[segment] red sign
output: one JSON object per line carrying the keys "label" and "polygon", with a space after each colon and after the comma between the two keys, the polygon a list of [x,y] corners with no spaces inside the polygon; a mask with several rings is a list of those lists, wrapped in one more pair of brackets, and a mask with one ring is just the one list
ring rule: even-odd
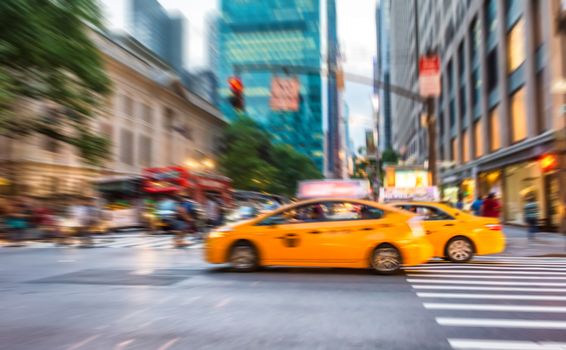
{"label": "red sign", "polygon": [[302,199],[315,198],[366,198],[371,194],[369,182],[366,180],[309,180],[307,181],[301,181],[299,185],[297,197]]}
{"label": "red sign", "polygon": [[275,77],[272,79],[271,90],[271,95],[270,106],[273,111],[298,111],[299,107],[299,94],[300,84],[298,78],[285,78]]}
{"label": "red sign", "polygon": [[170,167],[144,169],[144,190],[151,193],[165,193],[176,192],[189,186],[188,173],[184,167],[175,167]]}
{"label": "red sign", "polygon": [[440,69],[440,57],[437,55],[432,55],[430,56],[422,56],[419,60],[419,81],[420,95],[424,97],[438,97],[441,92]]}

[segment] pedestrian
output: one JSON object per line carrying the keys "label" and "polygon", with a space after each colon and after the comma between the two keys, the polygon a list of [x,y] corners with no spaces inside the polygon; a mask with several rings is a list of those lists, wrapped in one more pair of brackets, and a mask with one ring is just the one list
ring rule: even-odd
{"label": "pedestrian", "polygon": [[89,199],[77,200],[76,204],[71,207],[71,214],[75,222],[76,228],[76,233],[81,242],[80,247],[88,248],[93,246],[93,241],[91,235],[94,230],[101,220],[102,214],[98,207],[96,205],[96,198],[87,198]]}
{"label": "pedestrian", "polygon": [[5,223],[8,233],[8,237],[11,242],[10,247],[19,247],[25,245],[22,243],[26,231],[29,227],[30,214],[26,205],[22,199],[16,197],[10,203],[9,201],[6,207]]}
{"label": "pedestrian", "polygon": [[536,196],[533,192],[527,196],[525,205],[524,206],[524,216],[525,222],[528,227],[528,239],[530,240],[534,239],[537,232],[538,232],[538,228],[539,210],[538,205],[536,201]]}
{"label": "pedestrian", "polygon": [[481,212],[483,204],[483,198],[480,194],[474,201],[471,206],[470,208],[472,211],[474,215],[479,216],[481,215]]}
{"label": "pedestrian", "polygon": [[42,238],[55,238],[56,227],[55,218],[53,211],[46,205],[42,202],[38,202],[36,207],[33,209],[34,222]]}
{"label": "pedestrian", "polygon": [[207,198],[206,208],[207,220],[207,226],[211,228],[215,227],[219,224],[220,216],[220,207],[218,203],[215,198],[211,195],[210,194]]}
{"label": "pedestrian", "polygon": [[500,216],[501,205],[496,197],[495,193],[491,192],[483,202],[482,211],[482,216],[486,217],[499,218]]}
{"label": "pedestrian", "polygon": [[460,210],[462,210],[464,209],[464,205],[463,196],[460,192],[458,195],[458,199],[456,203],[456,208]]}
{"label": "pedestrian", "polygon": [[190,193],[182,193],[177,201],[176,212],[177,213],[174,228],[175,232],[174,245],[179,248],[189,245],[185,240],[186,233],[196,234],[197,230],[197,222],[198,217],[197,212],[197,204],[192,199]]}

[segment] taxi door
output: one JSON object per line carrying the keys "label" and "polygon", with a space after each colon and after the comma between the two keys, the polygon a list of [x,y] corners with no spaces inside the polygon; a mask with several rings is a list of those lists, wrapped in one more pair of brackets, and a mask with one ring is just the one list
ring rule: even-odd
{"label": "taxi door", "polygon": [[415,209],[414,212],[423,217],[423,224],[427,237],[434,247],[435,256],[444,256],[444,249],[445,245],[450,238],[454,236],[456,227],[457,220],[445,212],[433,206],[421,205],[410,205]]}

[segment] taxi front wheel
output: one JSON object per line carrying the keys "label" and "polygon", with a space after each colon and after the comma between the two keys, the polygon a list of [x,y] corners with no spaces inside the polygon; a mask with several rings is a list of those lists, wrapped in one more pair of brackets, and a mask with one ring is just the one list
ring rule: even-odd
{"label": "taxi front wheel", "polygon": [[469,239],[465,237],[459,236],[451,239],[446,245],[445,252],[445,256],[449,261],[458,263],[467,262],[473,258],[474,254],[474,248],[472,243]]}
{"label": "taxi front wheel", "polygon": [[400,252],[393,246],[389,244],[380,244],[373,252],[371,262],[371,266],[376,273],[388,275],[398,273],[401,267],[402,261]]}
{"label": "taxi front wheel", "polygon": [[250,272],[256,270],[258,265],[258,257],[257,250],[250,243],[246,242],[242,242],[234,245],[230,251],[229,260],[231,267],[234,271],[241,272]]}

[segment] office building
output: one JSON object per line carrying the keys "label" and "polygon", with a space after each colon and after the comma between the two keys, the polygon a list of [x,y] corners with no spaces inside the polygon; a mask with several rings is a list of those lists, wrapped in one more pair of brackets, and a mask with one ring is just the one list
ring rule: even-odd
{"label": "office building", "polygon": [[[502,219],[507,223],[524,224],[523,207],[527,196],[534,195],[540,207],[541,223],[547,227],[565,227],[566,189],[564,136],[566,128],[564,115],[565,91],[557,91],[554,87],[566,77],[565,36],[558,32],[556,19],[560,9],[560,0],[516,0],[451,1],[423,0],[417,2],[418,8],[408,11],[418,23],[418,31],[408,35],[408,45],[417,48],[420,55],[432,47],[441,55],[442,85],[443,94],[436,100],[436,111],[438,142],[435,146],[440,161],[439,180],[445,200],[455,201],[458,194],[463,195],[467,204],[476,195],[497,194],[502,203]],[[402,18],[392,18],[392,22],[398,22]],[[392,2],[392,9],[396,6],[397,0]],[[392,15],[404,15],[392,11]]]}
{"label": "office building", "polygon": [[391,0],[381,0],[376,7],[376,27],[377,49],[377,55],[374,64],[374,79],[383,84],[384,88],[379,89],[374,84],[374,95],[379,96],[379,108],[377,121],[379,126],[378,145],[380,152],[388,149],[392,149],[392,136],[391,93],[387,88],[391,83],[391,58],[390,39],[391,33],[390,28],[391,24],[390,22]]}
{"label": "office building", "polygon": [[[319,71],[321,66],[320,51],[320,19],[319,0],[253,0],[242,2],[221,0],[217,39],[218,66],[215,67],[218,74],[220,105],[223,114],[229,118],[233,118],[235,114],[228,100],[230,93],[226,82],[230,76],[239,75],[245,87],[245,108],[248,115],[272,131],[277,141],[290,144],[311,158],[322,172],[324,151],[323,146],[321,78]],[[298,111],[272,111],[270,107],[270,95],[271,79],[275,76],[297,76],[300,82],[300,102]],[[296,72],[295,67],[306,67],[310,71]]]}
{"label": "office building", "polygon": [[186,44],[185,31],[185,23],[186,19],[180,14],[171,15],[159,4],[157,0],[130,0],[130,10],[127,12],[130,14],[128,26],[132,36],[136,39],[175,69],[178,73],[182,73],[187,63],[184,59],[184,49]]}

